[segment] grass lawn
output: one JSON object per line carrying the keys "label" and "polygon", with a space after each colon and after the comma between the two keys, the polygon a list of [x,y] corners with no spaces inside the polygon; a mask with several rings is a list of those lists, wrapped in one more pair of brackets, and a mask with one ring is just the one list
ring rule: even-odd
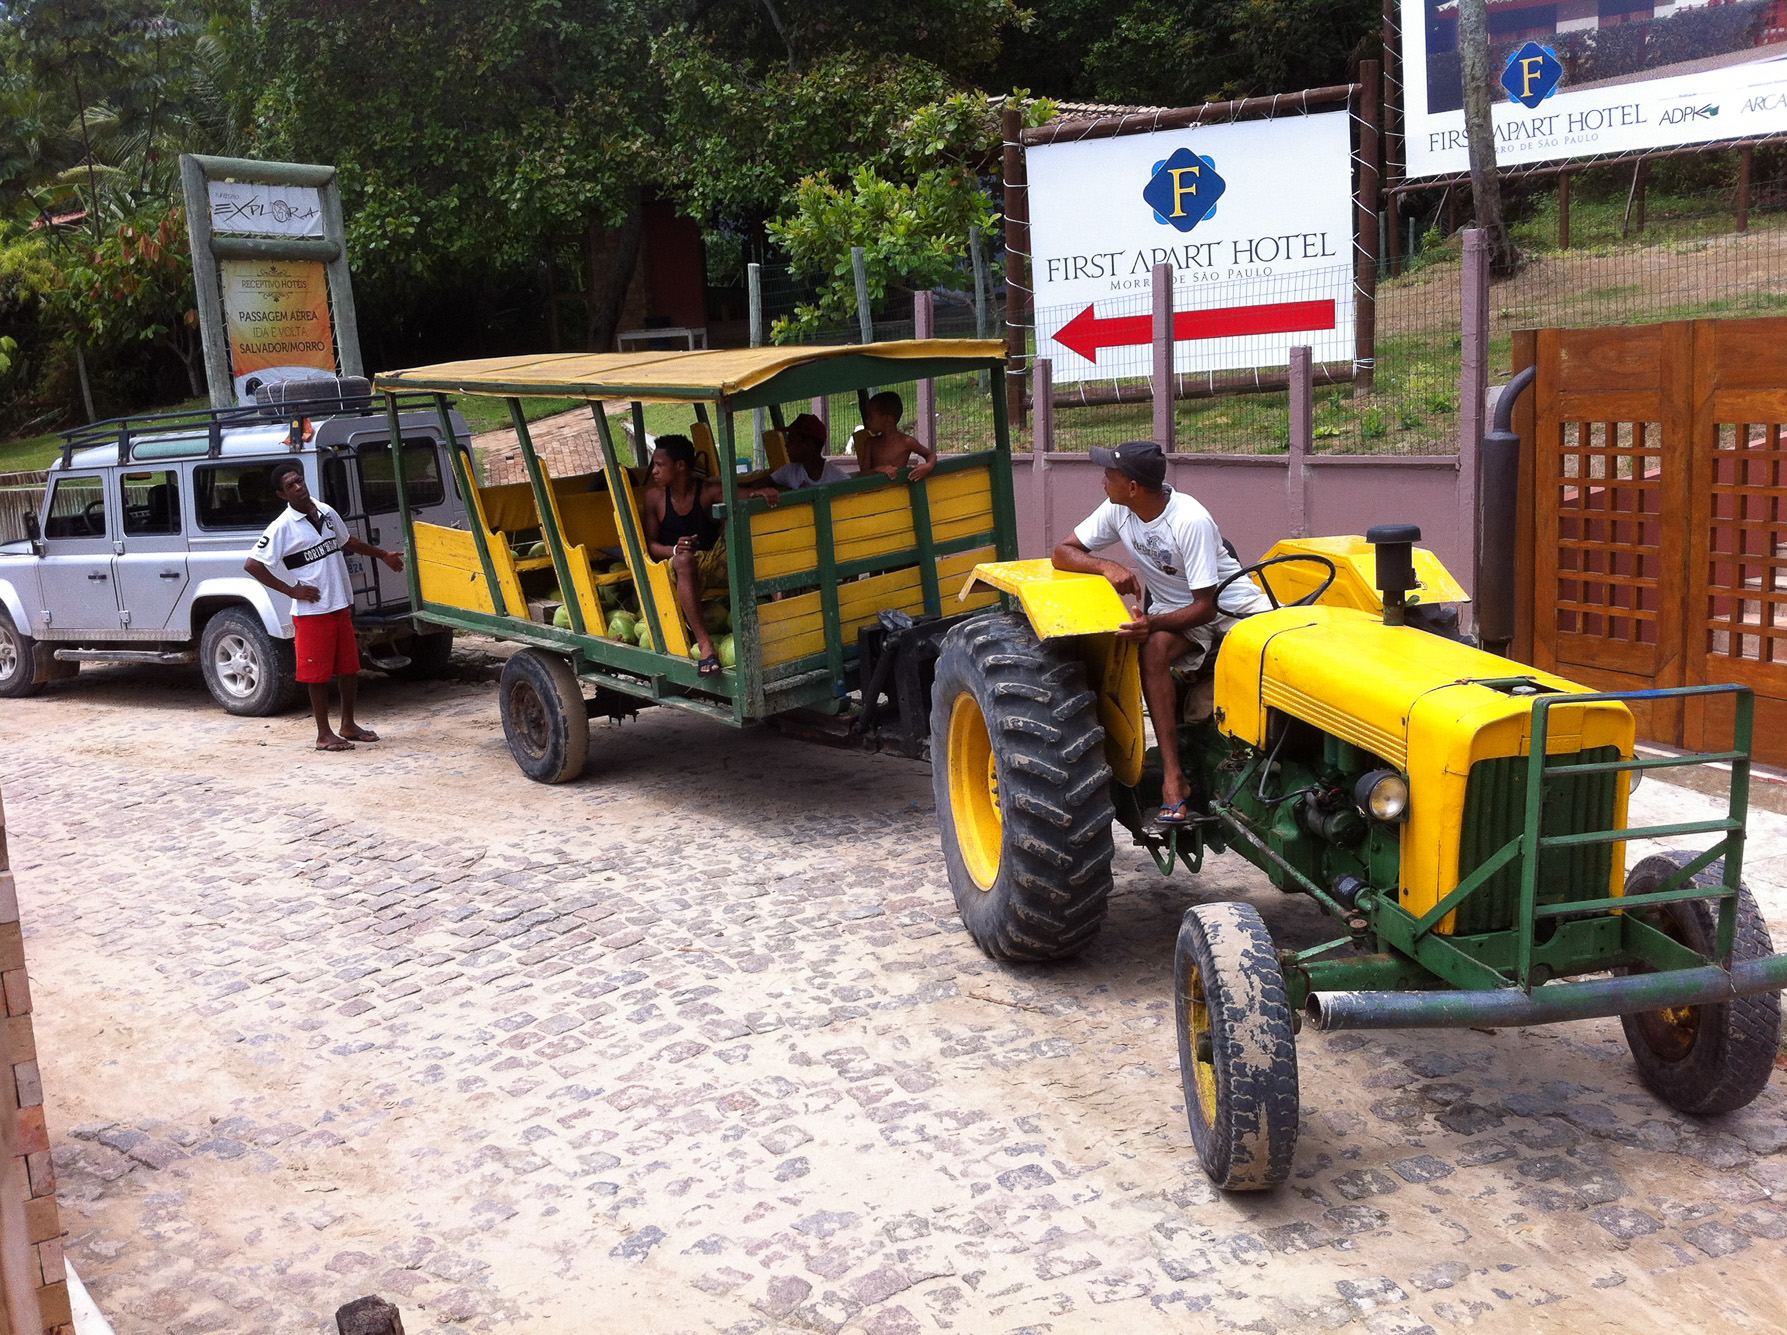
{"label": "grass lawn", "polygon": [[[465,418],[473,434],[508,429],[513,425],[505,399],[477,395],[460,395],[453,398],[453,405]],[[525,419],[531,422],[540,418],[560,413],[579,406],[581,400],[548,398],[521,398]]]}
{"label": "grass lawn", "polygon": [[44,470],[56,456],[61,444],[60,436],[53,433],[0,443],[0,474]]}

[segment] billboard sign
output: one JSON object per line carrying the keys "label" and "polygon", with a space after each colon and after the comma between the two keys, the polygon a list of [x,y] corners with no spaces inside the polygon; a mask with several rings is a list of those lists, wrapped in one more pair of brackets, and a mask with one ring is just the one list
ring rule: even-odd
{"label": "billboard sign", "polygon": [[[1787,28],[1776,28],[1774,0],[1679,0],[1675,4],[1633,0],[1488,0],[1490,68],[1500,87],[1493,114],[1497,160],[1503,167],[1778,134],[1787,129]],[[1457,0],[1401,0],[1407,175],[1411,178],[1465,173],[1469,167],[1464,125]]]}
{"label": "billboard sign", "polygon": [[337,369],[324,262],[311,260],[224,260],[219,261],[229,342],[233,390],[241,403],[252,400],[246,386],[251,379],[267,382],[314,377],[319,371],[333,376]]}
{"label": "billboard sign", "polygon": [[322,237],[324,233],[324,214],[320,191],[317,187],[280,185],[248,181],[212,181],[207,182],[212,231],[216,233],[294,237]]}
{"label": "billboard sign", "polygon": [[1175,269],[1175,361],[1182,373],[1284,365],[1291,345],[1312,345],[1320,362],[1353,358],[1353,210],[1350,119],[1345,111],[1032,145],[1026,152],[1038,355],[1050,357],[1057,384],[1146,375],[1151,360],[1151,269],[1164,262]]}

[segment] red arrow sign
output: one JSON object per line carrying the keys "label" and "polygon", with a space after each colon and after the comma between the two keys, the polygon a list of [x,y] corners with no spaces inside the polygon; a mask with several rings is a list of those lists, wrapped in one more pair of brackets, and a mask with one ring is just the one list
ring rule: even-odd
{"label": "red arrow sign", "polygon": [[[1183,341],[1332,329],[1335,325],[1335,301],[1331,299],[1178,312],[1174,316],[1174,341]],[[1088,360],[1095,362],[1099,348],[1145,344],[1152,342],[1152,316],[1145,315],[1098,319],[1093,305],[1088,306],[1054,334],[1054,339]]]}

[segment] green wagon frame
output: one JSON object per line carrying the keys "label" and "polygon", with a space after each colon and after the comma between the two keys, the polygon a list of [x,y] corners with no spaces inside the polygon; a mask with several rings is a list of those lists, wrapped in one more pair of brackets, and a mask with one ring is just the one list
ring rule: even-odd
{"label": "green wagon frame", "polygon": [[[1004,345],[986,340],[912,340],[852,346],[496,358],[380,374],[394,441],[400,435],[394,408],[398,393],[432,393],[470,518],[470,532],[434,530],[411,516],[401,478],[398,485],[413,607],[422,622],[501,637],[566,657],[578,680],[639,704],[664,704],[737,725],[835,701],[862,685],[856,633],[889,611],[936,620],[977,562],[1015,558],[1017,545],[1008,424],[1003,394],[990,392],[994,438],[989,449],[943,457],[926,479],[870,477],[785,493],[777,506],[739,495],[737,414],[764,408],[779,433],[786,404],[853,391],[862,405],[875,386],[985,372],[995,391],[1002,382]],[[737,667],[704,679],[683,650],[686,640],[665,567],[648,556],[637,501],[640,458],[629,467],[604,404],[629,402],[634,441],[643,441],[645,404],[686,404],[724,497],[714,508],[726,541]],[[450,395],[498,396],[507,400],[528,482],[507,489],[478,486],[467,442],[451,433]],[[537,451],[520,401],[530,396],[588,400],[603,462],[598,473],[552,478]],[[606,638],[594,589],[621,579],[633,582],[653,648]],[[517,502],[548,551],[543,558],[515,560],[499,512],[517,512]],[[529,616],[530,593],[555,580],[572,624],[565,630]],[[980,589],[949,613],[970,613],[997,602],[996,593]],[[625,575],[597,571],[615,557],[626,563]]]}

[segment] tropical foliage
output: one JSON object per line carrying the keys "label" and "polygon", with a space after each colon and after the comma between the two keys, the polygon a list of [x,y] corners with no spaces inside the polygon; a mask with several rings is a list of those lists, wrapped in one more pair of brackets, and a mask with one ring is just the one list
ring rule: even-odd
{"label": "tropical foliage", "polygon": [[646,208],[666,200],[702,227],[712,255],[790,263],[816,283],[817,296],[782,326],[784,335],[843,320],[853,305],[849,249],[864,247],[874,301],[911,286],[965,282],[967,236],[974,226],[996,235],[999,96],[1024,87],[1032,120],[1048,115],[1046,96],[1163,102],[1340,79],[1376,8],[1352,0],[736,0],[85,0],[10,0],[0,7],[0,340],[0,435],[198,393],[201,369],[177,169],[183,151],[337,164],[365,352],[378,365],[542,345],[610,347],[642,246]]}

